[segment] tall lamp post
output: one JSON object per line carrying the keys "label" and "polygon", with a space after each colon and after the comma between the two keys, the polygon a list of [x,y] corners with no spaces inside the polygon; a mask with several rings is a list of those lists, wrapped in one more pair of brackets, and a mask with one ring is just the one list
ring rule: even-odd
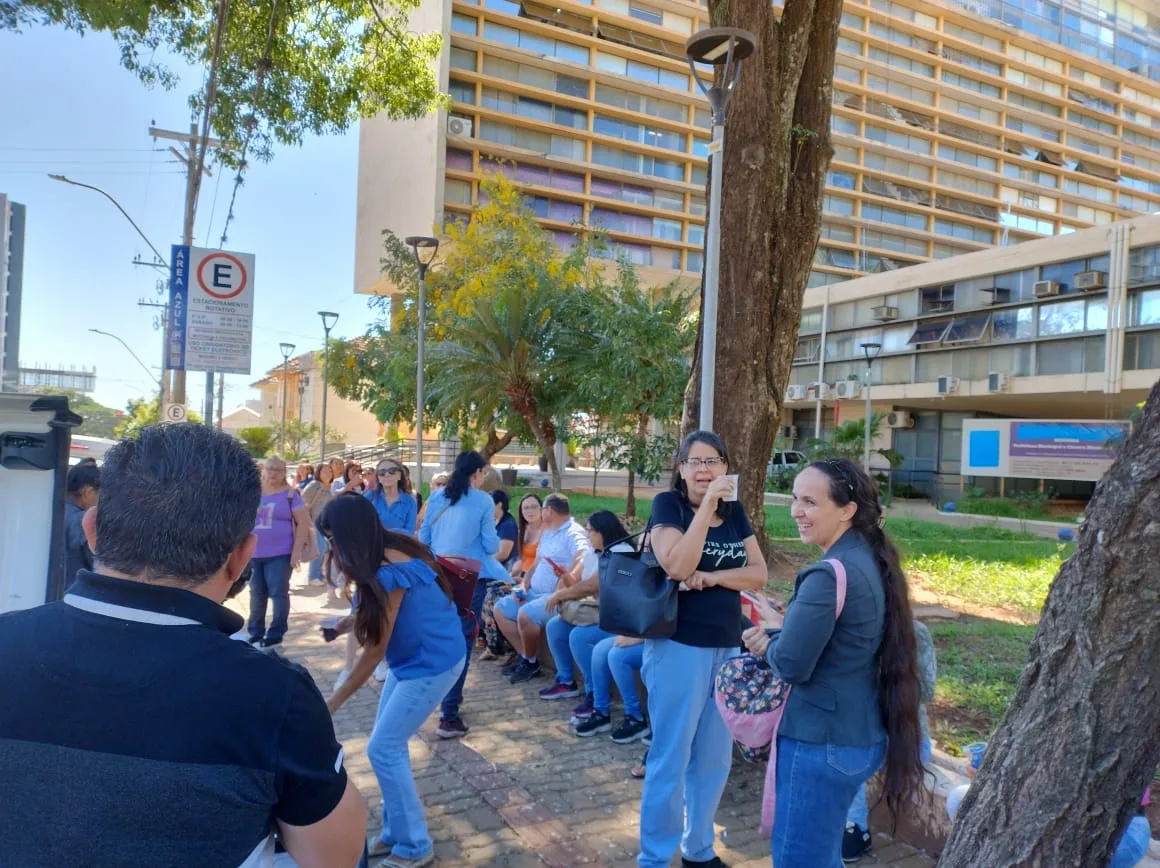
{"label": "tall lamp post", "polygon": [[423,416],[425,397],[424,364],[425,334],[425,279],[427,271],[435,257],[439,244],[438,239],[428,236],[409,236],[404,241],[413,251],[418,269],[418,319],[417,342],[416,405],[416,489],[421,492],[423,481]]}
{"label": "tall lamp post", "polygon": [[281,342],[279,347],[284,359],[283,370],[282,409],[281,434],[281,446],[280,450],[284,455],[286,448],[287,404],[288,372],[288,362],[295,349],[295,345],[287,342]]}
{"label": "tall lamp post", "polygon": [[[739,79],[742,61],[753,53],[757,43],[752,34],[738,28],[716,27],[699,31],[691,36],[686,44],[686,53],[693,78],[709,101],[712,118],[712,140],[709,147],[710,191],[709,227],[705,242],[703,292],[704,322],[702,332],[701,385],[699,428],[706,430],[713,429],[720,241],[720,228],[725,117],[728,101]],[[714,66],[715,82],[710,88],[701,79],[695,66],[699,63]]]}
{"label": "tall lamp post", "polygon": [[863,458],[864,468],[869,476],[870,470],[871,432],[871,420],[872,416],[871,401],[872,366],[873,362],[881,352],[882,344],[878,342],[862,342],[861,347],[865,356],[867,365],[865,379],[865,412],[864,453]]}
{"label": "tall lamp post", "polygon": [[324,353],[323,386],[321,420],[320,451],[320,457],[324,462],[326,454],[327,396],[329,385],[328,381],[329,371],[329,335],[339,317],[338,313],[327,311],[319,311],[318,314],[321,319],[324,330]]}
{"label": "tall lamp post", "polygon": [[[153,377],[153,373],[145,363],[141,360],[127,343],[117,335],[109,332],[94,328],[89,328],[87,331],[112,338],[120,343],[147,373],[151,379]],[[165,372],[162,368],[162,396],[164,392],[164,383],[163,381]]]}

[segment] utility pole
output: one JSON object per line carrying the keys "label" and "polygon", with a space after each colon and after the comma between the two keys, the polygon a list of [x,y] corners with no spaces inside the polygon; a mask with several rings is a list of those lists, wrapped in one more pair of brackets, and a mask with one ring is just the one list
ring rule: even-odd
{"label": "utility pole", "polygon": [[[191,122],[189,133],[184,133],[149,127],[149,133],[153,138],[177,141],[186,145],[184,153],[173,147],[169,149],[187,167],[187,181],[182,245],[192,246],[197,203],[202,174],[211,175],[204,163],[206,151],[210,147],[221,148],[221,140],[210,138],[207,130],[200,136],[197,122]],[[174,403],[186,404],[186,375],[184,370],[174,371],[171,398]],[[206,373],[205,402],[205,415],[206,425],[213,426],[214,373],[210,371]],[[167,320],[166,337],[167,343],[172,325]]]}
{"label": "utility pole", "polygon": [[218,377],[217,412],[217,422],[216,426],[219,431],[222,429],[224,409],[224,385],[225,375],[221,373]]}

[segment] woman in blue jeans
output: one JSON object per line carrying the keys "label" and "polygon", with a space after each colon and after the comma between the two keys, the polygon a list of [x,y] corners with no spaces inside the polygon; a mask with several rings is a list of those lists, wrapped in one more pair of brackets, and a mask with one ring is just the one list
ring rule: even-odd
{"label": "woman in blue jeans", "polygon": [[844,607],[837,616],[837,567],[824,561],[806,568],[798,575],[782,628],[768,632],[757,626],[743,635],[750,652],[763,656],[777,675],[791,685],[776,741],[776,808],[772,831],[772,859],[777,868],[838,868],[847,811],[859,787],[884,765],[883,800],[895,816],[922,785],[919,710],[920,693],[915,632],[907,585],[896,550],[881,529],[882,516],[875,484],[860,466],[846,458],[812,463],[795,478],[791,511],[803,542],[821,547],[826,559],[839,561],[846,576]]}
{"label": "woman in blue jeans", "polygon": [[358,604],[353,615],[340,620],[338,631],[352,629],[364,649],[348,678],[327,701],[332,714],[362,685],[384,655],[389,668],[366,752],[379,784],[382,797],[382,833],[367,844],[371,858],[388,857],[378,865],[387,868],[418,868],[434,861],[433,846],[412,774],[407,742],[427,719],[464,668],[464,650],[460,620],[449,588],[429,549],[410,536],[384,529],[372,503],[360,497],[338,497],[325,508],[316,525],[330,544],[330,565],[356,584]]}
{"label": "woman in blue jeans", "polygon": [[695,431],[685,437],[677,454],[671,489],[654,498],[649,538],[653,552],[670,579],[679,585],[677,630],[670,639],[650,639],[644,643],[642,676],[648,691],[648,714],[655,725],[642,794],[639,867],[648,868],[667,866],[680,845],[683,866],[718,868],[724,864],[714,853],[714,818],[728,777],[732,756],[732,739],[714,702],[714,680],[721,663],[736,654],[741,641],[741,591],[761,588],[767,580],[766,563],[731,478],[725,443],[713,432]]}
{"label": "woman in blue jeans", "polygon": [[[247,624],[250,644],[263,649],[275,649],[280,645],[287,628],[291,605],[289,592],[291,574],[299,565],[297,554],[312,532],[310,519],[299,492],[287,483],[287,465],[280,456],[271,456],[264,461],[262,479],[262,492],[254,528],[257,543],[251,563],[250,596],[250,614]],[[271,601],[274,608],[268,629],[266,623],[267,606]]]}

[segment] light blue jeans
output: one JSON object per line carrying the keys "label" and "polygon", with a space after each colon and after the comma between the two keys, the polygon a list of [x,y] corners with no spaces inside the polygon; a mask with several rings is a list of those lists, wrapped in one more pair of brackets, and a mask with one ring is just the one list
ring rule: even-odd
{"label": "light blue jeans", "polygon": [[[556,666],[557,675],[556,679],[558,683],[571,684],[575,681],[573,662],[569,641],[570,636],[575,627],[558,615],[549,620],[545,628],[546,639]],[[586,681],[585,687],[586,691],[589,686]]]}
{"label": "light blue jeans", "polygon": [[574,628],[569,635],[569,646],[571,655],[580,671],[586,693],[592,694],[594,690],[593,660],[594,649],[603,639],[611,638],[612,634],[602,630],[597,624]]}
{"label": "light blue jeans", "polygon": [[879,768],[885,755],[885,739],[871,746],[854,747],[831,744],[812,744],[781,736],[777,740],[778,750],[776,776],[776,810],[771,842],[772,859],[777,868],[841,868],[841,846],[847,812],[856,792]]}
{"label": "light blue jeans", "polygon": [[[864,830],[868,828],[868,815],[869,811],[866,792],[866,785],[862,784],[859,788],[847,813],[846,819],[847,823],[854,823]],[[932,749],[930,738],[925,738],[920,746],[920,760],[925,765],[930,761]],[[920,714],[926,714],[923,710]]]}
{"label": "light blue jeans", "polygon": [[722,663],[737,653],[736,648],[701,648],[684,645],[669,639],[657,639],[644,642],[642,675],[648,690],[648,711],[655,728],[649,753],[641,803],[640,853],[637,860],[639,868],[668,868],[678,847],[689,861],[707,861],[714,858],[714,818],[729,775],[732,758],[732,739],[718,711],[713,696],[715,674]]}
{"label": "light blue jeans", "polygon": [[391,854],[400,858],[419,859],[431,852],[434,847],[428,833],[423,807],[415,788],[408,748],[409,739],[416,733],[457,679],[464,665],[463,659],[444,672],[434,676],[403,680],[398,679],[392,670],[384,684],[376,718],[367,746],[367,756],[378,780],[383,802],[381,840],[392,847]]}
{"label": "light blue jeans", "polygon": [[320,581],[324,579],[322,571],[324,558],[327,548],[326,538],[321,532],[315,529],[319,557],[311,561],[309,565],[308,577],[308,581]]}
{"label": "light blue jeans", "polygon": [[596,710],[607,715],[611,706],[610,679],[614,681],[622,698],[626,716],[644,721],[644,714],[637,690],[636,673],[642,668],[644,644],[639,643],[626,647],[615,647],[615,636],[601,640],[593,649],[591,666],[593,702]]}

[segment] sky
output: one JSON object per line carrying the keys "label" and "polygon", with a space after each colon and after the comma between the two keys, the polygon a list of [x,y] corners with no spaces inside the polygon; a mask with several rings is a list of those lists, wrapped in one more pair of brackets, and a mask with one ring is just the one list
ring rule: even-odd
{"label": "sky", "polygon": [[[157,309],[138,307],[138,300],[161,301],[157,286],[168,272],[133,264],[134,257],[153,258],[148,246],[108,200],[94,192],[48,179],[50,172],[102,188],[115,198],[168,260],[170,244],[181,242],[185,185],[184,168],[167,149],[172,143],[152,140],[148,127],[187,131],[191,117],[186,98],[201,85],[202,73],[178,63],[170,65],[183,76],[176,90],[148,89],[121,67],[114,41],[101,34],[80,35],[57,28],[32,28],[21,34],[0,33],[0,193],[27,207],[20,364],[97,369],[95,400],[119,408],[131,399],[155,395],[160,372],[162,333],[152,328]],[[342,136],[308,139],[301,148],[279,146],[271,162],[250,167],[238,195],[225,249],[255,254],[255,309],[251,374],[226,377],[225,412],[258,395],[248,386],[281,361],[279,342],[292,342],[298,353],[322,346],[323,334],[317,311],[327,309],[341,314],[332,336],[347,337],[363,333],[371,318],[365,298],[353,292],[358,128]],[[215,171],[203,184],[195,227],[195,245],[218,248],[234,175]],[[189,373],[189,403],[199,410],[204,394],[204,374]],[[90,327],[113,333],[132,348],[143,366],[115,339],[89,332]]]}

